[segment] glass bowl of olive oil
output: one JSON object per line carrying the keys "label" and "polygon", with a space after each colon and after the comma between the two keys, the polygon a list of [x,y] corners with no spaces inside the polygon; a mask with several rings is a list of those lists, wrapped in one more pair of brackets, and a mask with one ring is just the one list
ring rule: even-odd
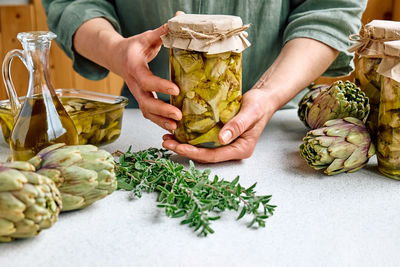
{"label": "glass bowl of olive oil", "polygon": [[[99,146],[114,142],[119,136],[121,132],[123,112],[124,108],[128,103],[128,98],[121,96],[117,96],[101,93],[77,89],[55,89],[56,93],[64,107],[73,121],[78,132],[80,144],[91,144]],[[13,128],[14,118],[12,114],[9,100],[2,100],[0,103],[0,124],[3,134],[4,140],[8,143]],[[18,98],[22,104],[24,101],[24,97]]]}

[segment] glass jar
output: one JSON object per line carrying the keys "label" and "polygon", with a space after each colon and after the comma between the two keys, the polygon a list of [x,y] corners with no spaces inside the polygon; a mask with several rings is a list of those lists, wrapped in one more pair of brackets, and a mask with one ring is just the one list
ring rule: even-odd
{"label": "glass jar", "polygon": [[179,142],[188,143],[192,145],[211,148],[220,146],[218,139],[219,132],[224,125],[237,114],[241,106],[242,92],[242,53],[227,52],[215,54],[208,54],[204,52],[191,51],[173,48],[170,51],[170,78],[180,89],[180,95],[171,97],[171,103],[182,111],[182,119],[178,123],[177,128],[174,133],[176,138]]}
{"label": "glass jar", "polygon": [[174,132],[175,137],[179,142],[201,147],[212,148],[221,146],[218,137],[219,133],[223,126],[239,112],[242,98],[242,52],[250,46],[245,31],[249,28],[249,24],[244,25],[240,17],[224,15],[182,14],[168,20],[168,33],[161,37],[164,46],[170,49],[169,59],[170,71],[170,80],[180,88],[180,95],[171,97],[171,103],[182,111],[182,119],[177,122],[177,128]]}
{"label": "glass jar", "polygon": [[377,146],[378,168],[380,172],[389,177],[400,180],[400,82],[399,82],[388,77],[382,76],[382,85],[381,90],[379,112],[378,125]]}
{"label": "glass jar", "polygon": [[378,120],[380,98],[381,84],[381,75],[376,71],[383,58],[371,57],[367,57],[361,56],[358,60],[355,67],[355,82],[366,95],[369,99],[370,107],[370,113],[365,123],[371,135],[372,140],[376,145],[376,140]]}
{"label": "glass jar", "polygon": [[[41,31],[18,33],[17,38],[22,43],[23,50],[15,49],[6,54],[3,63],[3,78],[10,101],[11,111],[14,116],[13,128],[9,140],[12,160],[28,160],[45,147],[55,143],[64,143],[68,145],[75,145],[79,143],[78,135],[75,125],[58,98],[51,83],[49,75],[49,57],[51,42],[56,36],[54,33]],[[16,57],[20,58],[28,69],[29,75],[29,80],[27,92],[22,108],[18,98],[11,77],[10,69],[12,60]]]}

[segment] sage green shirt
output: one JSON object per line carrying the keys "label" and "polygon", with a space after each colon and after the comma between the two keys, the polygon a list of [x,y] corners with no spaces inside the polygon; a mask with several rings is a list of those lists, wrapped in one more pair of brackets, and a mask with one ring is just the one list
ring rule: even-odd
{"label": "sage green shirt", "polygon": [[[352,69],[352,55],[346,51],[350,45],[348,34],[358,33],[361,26],[360,18],[366,6],[367,0],[108,0],[43,0],[43,4],[48,17],[47,21],[50,29],[58,35],[56,41],[73,61],[73,68],[84,77],[94,80],[103,79],[109,73],[106,69],[82,57],[73,50],[72,37],[76,30],[83,22],[96,17],[103,17],[110,21],[116,30],[126,37],[154,29],[165,23],[179,10],[189,13],[210,14],[224,14],[240,16],[245,24],[251,23],[248,39],[252,45],[243,53],[243,91],[249,90],[274,61],[284,44],[293,38],[306,37],[320,41],[340,51],[339,55],[324,75],[329,76],[347,75]],[[149,65],[152,72],[163,78],[168,79],[168,57],[167,48],[162,48],[158,56]],[[286,107],[296,107],[300,95],[289,103]],[[131,97],[129,91],[124,87],[123,94]],[[136,101],[131,101],[131,107],[137,106]]]}

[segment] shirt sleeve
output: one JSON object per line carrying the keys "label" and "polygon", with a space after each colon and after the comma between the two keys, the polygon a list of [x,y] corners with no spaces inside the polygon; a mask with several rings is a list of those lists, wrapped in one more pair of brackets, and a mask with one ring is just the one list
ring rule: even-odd
{"label": "shirt sleeve", "polygon": [[87,59],[76,52],[73,47],[73,36],[77,29],[85,22],[93,18],[100,17],[107,19],[112,24],[116,31],[121,32],[119,21],[116,13],[113,4],[108,1],[104,0],[42,0],[44,9],[47,16],[47,23],[50,30],[57,34],[56,41],[59,45],[72,60],[74,70],[86,78],[93,80],[99,80],[107,76],[109,71],[103,67]]}
{"label": "shirt sleeve", "polygon": [[287,26],[285,29],[283,39],[285,43],[292,39],[304,37],[320,41],[339,51],[339,55],[324,74],[324,76],[339,76],[346,75],[352,71],[354,66],[352,59],[353,55],[346,50],[351,44],[348,38],[350,34],[358,33],[361,26],[361,16],[366,7],[367,0],[306,0],[295,8],[289,16]]}

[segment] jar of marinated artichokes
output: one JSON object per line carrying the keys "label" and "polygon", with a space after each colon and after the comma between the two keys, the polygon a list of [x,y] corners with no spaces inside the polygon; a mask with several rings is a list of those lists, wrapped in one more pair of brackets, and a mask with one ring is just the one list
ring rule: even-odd
{"label": "jar of marinated artichokes", "polygon": [[371,108],[369,116],[366,122],[366,125],[371,134],[372,140],[376,145],[376,139],[380,98],[381,84],[381,77],[377,71],[377,69],[384,56],[384,41],[399,40],[400,38],[400,22],[381,20],[374,20],[364,26],[359,35],[351,35],[350,39],[359,42],[349,49],[350,52],[356,52],[359,56],[355,68],[355,82],[365,93],[369,100],[370,106]]}
{"label": "jar of marinated artichokes", "polygon": [[241,18],[236,16],[183,14],[173,18],[168,21],[169,32],[162,37],[164,46],[170,49],[169,63],[170,67],[170,78],[180,89],[179,96],[171,96],[171,103],[182,111],[183,117],[178,123],[177,128],[174,132],[175,138],[180,142],[202,147],[217,147],[221,145],[217,138],[221,128],[238,113],[241,105],[242,91],[242,51],[250,45],[246,38],[248,33],[244,32],[249,26],[243,24]]}
{"label": "jar of marinated artichokes", "polygon": [[377,140],[377,146],[378,168],[380,172],[389,177],[400,180],[400,40],[396,41],[384,42],[385,54],[386,57],[382,59],[382,61],[377,70],[378,73],[382,76],[381,81],[381,89],[379,110]]}

